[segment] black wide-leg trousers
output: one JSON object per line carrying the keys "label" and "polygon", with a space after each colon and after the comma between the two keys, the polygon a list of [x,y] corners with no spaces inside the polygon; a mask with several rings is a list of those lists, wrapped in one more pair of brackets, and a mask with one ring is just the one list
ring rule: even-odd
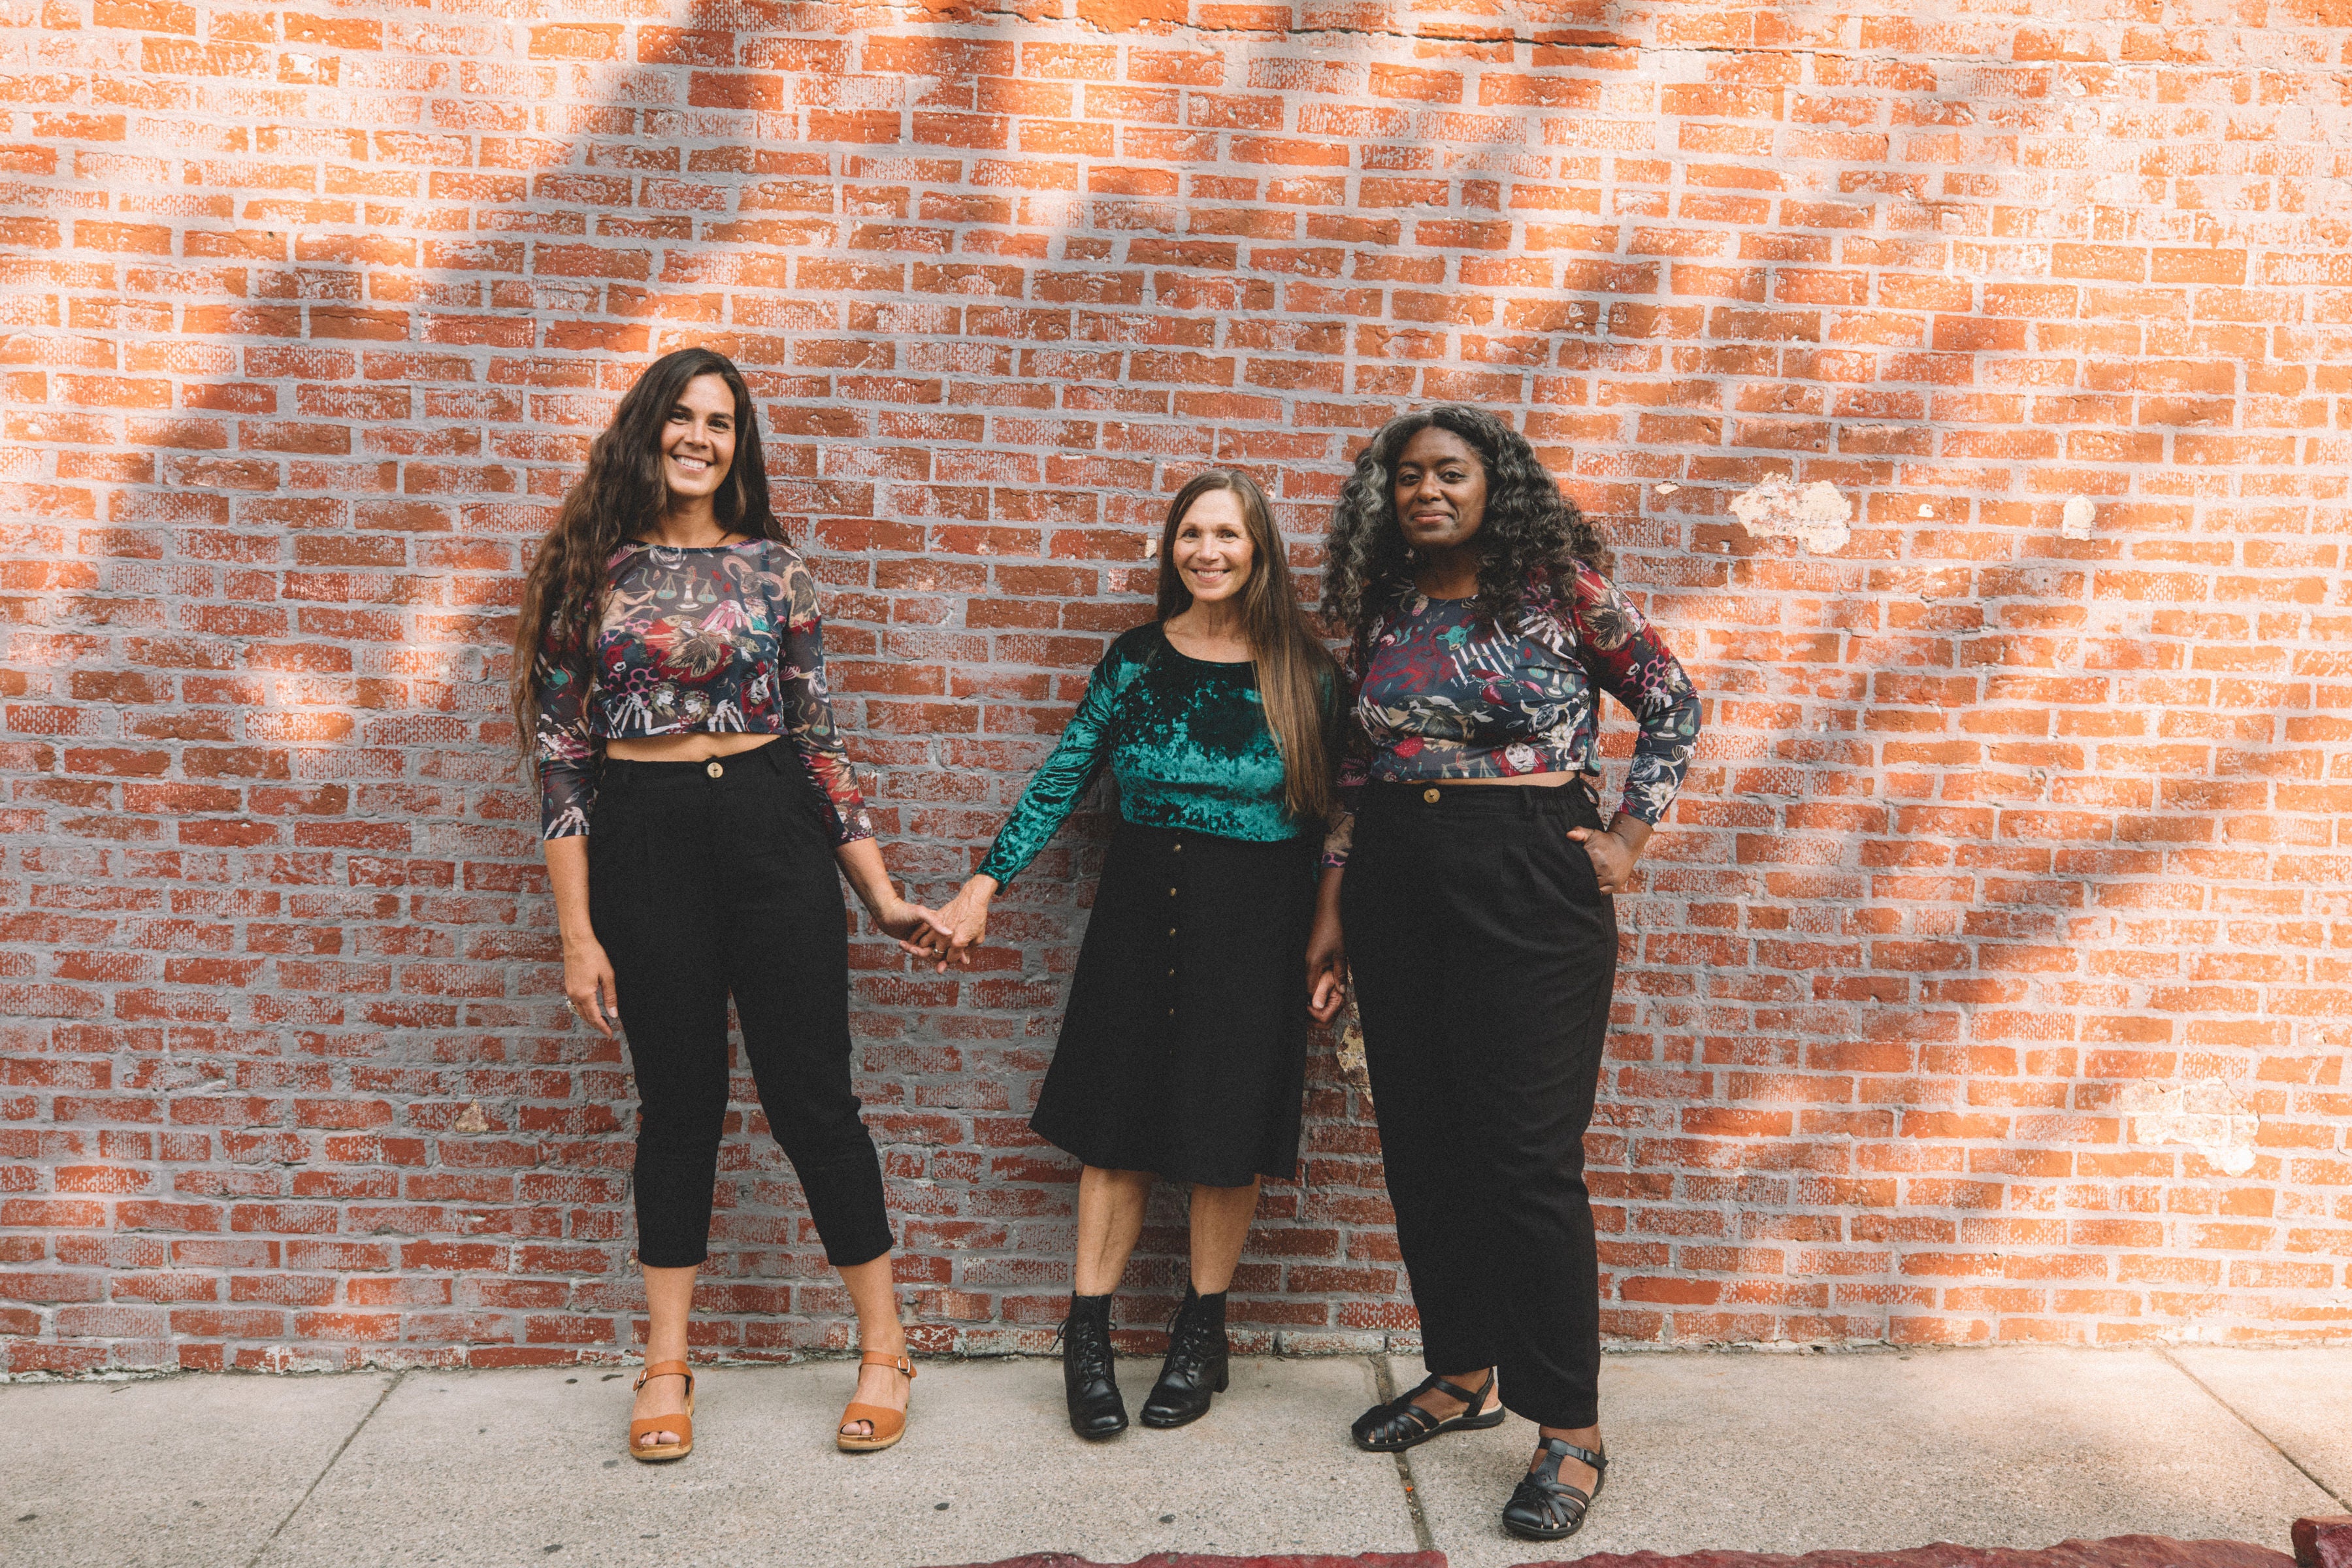
{"label": "black wide-leg trousers", "polygon": [[1504,1405],[1538,1424],[1572,1429],[1596,1425],[1600,1350],[1597,1255],[1581,1142],[1594,1106],[1618,951],[1612,898],[1601,894],[1586,852],[1566,831],[1604,826],[1582,783],[1554,787],[1445,784],[1370,784],[1360,800],[1342,888],[1342,918],[1398,1237],[1421,1321],[1425,1368],[1448,1376],[1496,1365]]}
{"label": "black wide-leg trousers", "polygon": [[718,1157],[730,1092],[729,998],[733,997],[747,1058],[769,1126],[793,1164],[830,1262],[848,1268],[885,1255],[892,1244],[878,1161],[851,1084],[846,921],[829,810],[798,755],[782,741],[713,763],[605,763],[589,840],[591,924],[611,963],[641,1109],[634,1182],[640,1262],[650,1268],[692,1267],[706,1259]]}

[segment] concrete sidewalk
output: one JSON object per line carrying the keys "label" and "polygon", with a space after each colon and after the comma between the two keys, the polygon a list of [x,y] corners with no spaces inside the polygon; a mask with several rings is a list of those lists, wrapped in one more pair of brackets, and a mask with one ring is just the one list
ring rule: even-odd
{"label": "concrete sidewalk", "polygon": [[[1354,1451],[1346,1426],[1390,1378],[1409,1387],[1419,1367],[1356,1358],[1238,1361],[1232,1389],[1197,1426],[1087,1446],[1064,1425],[1057,1363],[1035,1359],[924,1363],[908,1440],[880,1456],[839,1456],[828,1436],[854,1378],[846,1363],[710,1369],[701,1382],[695,1456],[673,1466],[642,1467],[623,1458],[627,1375],[609,1369],[173,1379],[0,1386],[0,1425],[15,1437],[0,1487],[0,1561],[54,1568],[351,1568],[376,1564],[738,1564],[795,1568],[967,1563],[1054,1549],[1118,1563],[1155,1552],[1402,1552],[1434,1544],[1455,1568],[1488,1568],[1598,1552],[1910,1547],[1934,1541],[2028,1547],[2132,1532],[2245,1540],[2283,1551],[2296,1515],[2352,1512],[2352,1350],[2002,1351],[1618,1354],[1605,1363],[1602,1409],[1616,1468],[1590,1525],[1562,1552],[1509,1541],[1495,1519],[1531,1447],[1534,1428],[1515,1417],[1496,1432],[1444,1437],[1399,1460]],[[1132,1408],[1157,1363],[1128,1360],[1120,1373]]]}

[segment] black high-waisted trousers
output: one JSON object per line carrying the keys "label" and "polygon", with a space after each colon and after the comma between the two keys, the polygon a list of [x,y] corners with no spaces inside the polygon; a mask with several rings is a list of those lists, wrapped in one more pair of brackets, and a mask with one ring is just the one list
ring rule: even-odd
{"label": "black high-waisted trousers", "polygon": [[1343,925],[1400,1245],[1421,1321],[1425,1368],[1449,1376],[1496,1365],[1503,1403],[1538,1424],[1578,1429],[1598,1422],[1599,1311],[1595,1233],[1583,1172],[1583,1136],[1593,1110],[1617,952],[1613,900],[1601,893],[1589,858],[1566,830],[1603,826],[1589,791],[1575,780],[1562,786],[1373,784],[1363,791],[1341,890]]}
{"label": "black high-waisted trousers", "polygon": [[733,995],[747,1058],[769,1126],[793,1164],[830,1262],[848,1268],[885,1255],[892,1244],[878,1161],[851,1084],[845,915],[828,806],[790,743],[781,741],[713,763],[605,763],[589,834],[591,924],[611,963],[641,1109],[634,1182],[640,1262],[656,1268],[695,1266],[706,1259],[718,1155],[730,1094],[729,996]]}

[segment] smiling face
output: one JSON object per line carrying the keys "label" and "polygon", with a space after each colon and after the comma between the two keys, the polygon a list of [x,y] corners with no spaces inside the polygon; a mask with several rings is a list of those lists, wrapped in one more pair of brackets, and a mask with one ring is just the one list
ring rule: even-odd
{"label": "smiling face", "polygon": [[1391,489],[1394,507],[1407,543],[1419,552],[1450,550],[1468,543],[1480,530],[1487,492],[1486,472],[1475,448],[1458,435],[1433,425],[1417,431],[1407,442],[1397,461]]}
{"label": "smiling face", "polygon": [[718,491],[730,469],[735,451],[737,416],[735,398],[724,377],[707,374],[689,381],[669,412],[661,437],[664,475],[671,507],[706,501]]}
{"label": "smiling face", "polygon": [[1213,602],[1237,597],[1249,582],[1255,552],[1239,497],[1228,489],[1209,489],[1196,497],[1178,524],[1171,546],[1171,556],[1184,586],[1196,602]]}

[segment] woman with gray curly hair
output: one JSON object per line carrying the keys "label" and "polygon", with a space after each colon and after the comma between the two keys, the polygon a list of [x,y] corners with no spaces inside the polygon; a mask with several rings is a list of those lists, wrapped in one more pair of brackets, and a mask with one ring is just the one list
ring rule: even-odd
{"label": "woman with gray curly hair", "polygon": [[[1340,777],[1346,810],[1328,840],[1308,968],[1318,1017],[1332,1016],[1351,968],[1401,1248],[1420,1316],[1428,1380],[1353,1424],[1360,1447],[1391,1453],[1450,1431],[1496,1426],[1507,1407],[1539,1424],[1541,1446],[1502,1513],[1505,1529],[1528,1540],[1561,1540],[1578,1530],[1608,1467],[1598,1431],[1599,1273],[1581,1142],[1594,1105],[1618,951],[1613,902],[1685,775],[1699,729],[1699,701],[1683,668],[1640,613],[1603,574],[1606,546],[1516,430],[1482,410],[1446,405],[1390,421],[1361,455],[1337,506],[1328,545],[1325,615],[1349,633],[1359,753]],[[1604,827],[1599,808],[1599,691],[1632,710],[1639,729],[1621,808]]]}

